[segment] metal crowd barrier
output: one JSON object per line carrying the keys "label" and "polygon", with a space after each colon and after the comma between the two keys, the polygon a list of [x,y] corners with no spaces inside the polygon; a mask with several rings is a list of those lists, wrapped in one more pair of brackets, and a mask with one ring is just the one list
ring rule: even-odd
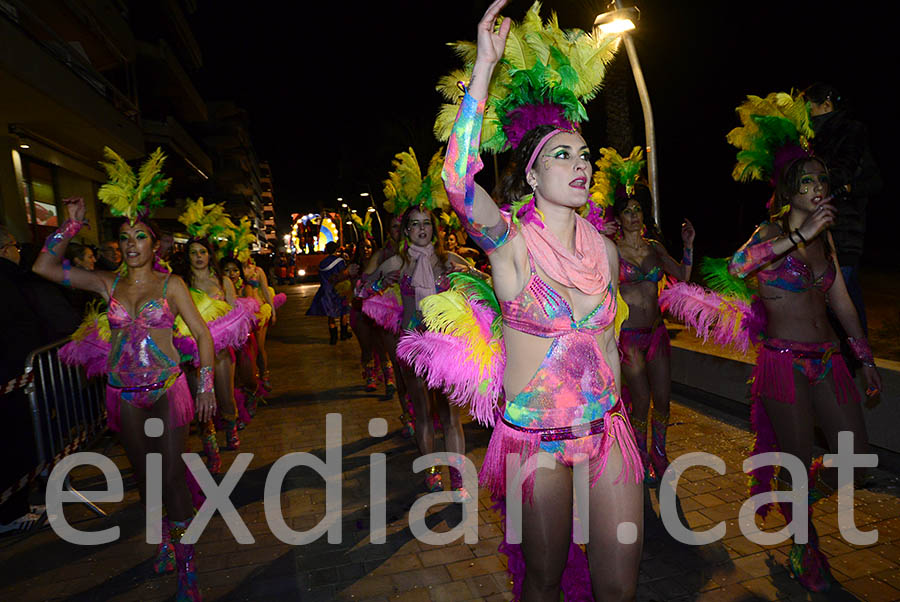
{"label": "metal crowd barrier", "polygon": [[[70,366],[62,363],[58,356],[59,349],[69,340],[65,339],[35,350],[26,359],[25,375],[33,374],[33,378],[25,391],[29,399],[35,442],[37,450],[37,466],[29,473],[30,481],[44,473],[48,474],[62,458],[92,444],[106,432],[105,378],[86,379],[83,368]],[[67,475],[64,484],[65,488],[80,497],[84,503],[100,516],[107,514],[73,488]]]}

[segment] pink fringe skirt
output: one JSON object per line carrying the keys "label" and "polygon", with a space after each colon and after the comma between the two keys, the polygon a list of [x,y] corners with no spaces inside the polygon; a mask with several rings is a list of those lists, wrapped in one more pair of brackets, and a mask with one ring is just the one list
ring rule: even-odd
{"label": "pink fringe skirt", "polygon": [[[830,373],[833,379],[837,404],[844,404],[849,402],[860,403],[859,394],[837,344],[832,342],[814,343],[768,338],[759,350],[751,381],[751,426],[755,434],[755,442],[751,455],[780,451],[774,429],[762,400],[766,398],[793,405],[796,401],[794,371],[800,372],[811,386],[823,381]],[[755,495],[771,491],[775,470],[775,466],[765,466],[750,472],[750,494]],[[771,504],[759,507],[758,513],[762,516],[768,514]]]}
{"label": "pink fringe skirt", "polygon": [[[181,372],[173,383],[158,395],[144,397],[147,403],[132,404],[143,409],[150,409],[162,395],[167,395],[169,406],[169,421],[171,426],[178,427],[189,424],[193,418],[195,410],[194,403],[185,375]],[[130,403],[122,397],[125,390],[107,385],[106,392],[106,404],[108,415],[108,426],[112,431],[119,432],[121,428],[121,403]]]}
{"label": "pink fringe skirt", "polygon": [[[622,469],[615,483],[631,479],[636,483],[642,482],[643,468],[627,413],[621,400],[601,418],[589,424],[563,428],[547,429],[526,428],[510,424],[501,418],[497,419],[479,476],[480,487],[487,488],[495,501],[506,497],[506,458],[511,454],[517,457],[520,467],[535,462],[543,444],[550,442],[563,443],[562,450],[552,453],[558,462],[571,467],[582,458],[590,462],[590,485],[594,485],[605,469],[613,442],[618,441],[624,461]],[[532,500],[535,474],[530,473],[523,482],[523,499]]]}
{"label": "pink fringe skirt", "polygon": [[630,364],[632,353],[644,354],[646,362],[650,362],[655,358],[657,353],[663,353],[667,358],[671,352],[669,335],[664,323],[660,322],[656,327],[642,328],[622,328],[620,333],[619,344],[620,355],[622,363],[626,365]]}

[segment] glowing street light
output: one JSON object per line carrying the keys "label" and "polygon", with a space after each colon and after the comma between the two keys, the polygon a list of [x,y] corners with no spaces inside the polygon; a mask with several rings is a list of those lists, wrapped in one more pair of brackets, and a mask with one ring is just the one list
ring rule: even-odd
{"label": "glowing street light", "polygon": [[599,29],[604,35],[616,35],[636,29],[635,21],[639,20],[639,10],[635,7],[629,7],[627,8],[618,8],[602,14],[595,18],[594,27]]}
{"label": "glowing street light", "polygon": [[342,208],[347,208],[348,206],[348,204],[346,203],[342,203]]}
{"label": "glowing street light", "polygon": [[360,196],[363,197],[368,197],[369,195],[369,193],[368,192],[367,192],[360,193]]}
{"label": "glowing street light", "polygon": [[616,0],[610,3],[608,11],[597,16],[594,22],[594,33],[597,38],[603,35],[620,35],[626,49],[641,103],[645,128],[646,150],[648,173],[652,203],[653,219],[658,229],[661,223],[659,201],[657,159],[657,150],[652,110],[649,95],[637,54],[635,46],[629,32],[635,29],[635,22],[640,18],[639,10],[635,7],[623,7],[621,0]]}

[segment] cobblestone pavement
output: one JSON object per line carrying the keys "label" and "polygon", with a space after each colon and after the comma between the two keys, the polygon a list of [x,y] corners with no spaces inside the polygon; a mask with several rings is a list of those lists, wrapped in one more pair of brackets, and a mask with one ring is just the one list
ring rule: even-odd
{"label": "cobblestone pavement", "polygon": [[[422,475],[411,473],[414,445],[400,436],[399,405],[363,392],[355,339],[329,347],[325,320],[303,316],[315,289],[311,286],[287,287],[289,300],[268,340],[274,392],[242,435],[241,453],[253,453],[252,461],[230,497],[256,541],[247,545],[237,544],[219,514],[212,519],[196,548],[200,582],[206,600],[390,600],[415,601],[510,600],[503,558],[496,552],[502,529],[483,492],[479,498],[478,544],[425,545],[414,538],[408,524],[408,509],[424,492]],[[815,522],[840,586],[827,596],[810,596],[792,580],[785,568],[787,544],[765,547],[752,543],[739,532],[736,515],[746,492],[746,477],[739,469],[752,440],[745,423],[684,399],[673,404],[669,437],[670,458],[701,449],[718,455],[726,462],[727,474],[720,475],[705,467],[686,470],[678,489],[678,512],[689,527],[702,530],[725,520],[725,538],[709,545],[689,546],[676,543],[658,520],[657,492],[648,490],[643,564],[640,573],[638,600],[900,600],[900,502],[894,476],[876,470],[874,487],[857,493],[855,519],[862,529],[878,528],[878,544],[864,547],[849,545],[837,534],[837,503],[830,499],[816,506]],[[121,447],[111,441],[106,452],[124,472],[126,487],[124,502],[101,504],[110,514],[100,520],[76,503],[66,507],[66,518],[80,530],[97,530],[117,525],[121,533],[117,542],[95,548],[67,544],[46,527],[30,534],[0,537],[0,600],[161,600],[173,597],[175,577],[153,575],[151,563],[154,547],[144,543],[143,514]],[[277,540],[266,523],[263,506],[263,486],[272,463],[288,452],[309,452],[325,458],[325,418],[328,413],[342,414],[343,475],[340,543],[328,543],[324,536],[309,544],[292,546]],[[325,514],[325,482],[308,468],[293,469],[283,482],[282,511],[288,526],[299,531],[313,528]],[[370,453],[387,454],[387,536],[384,545],[369,542]],[[446,531],[462,520],[458,504],[433,507],[426,522],[434,531]],[[469,457],[480,467],[489,433],[472,422],[465,425]],[[76,485],[83,490],[104,488],[98,472],[87,468],[74,471]],[[368,435],[368,420],[377,416],[387,419],[390,431],[383,438]],[[763,528],[773,530],[783,524],[773,512]],[[230,466],[237,453],[224,451],[225,466]]]}

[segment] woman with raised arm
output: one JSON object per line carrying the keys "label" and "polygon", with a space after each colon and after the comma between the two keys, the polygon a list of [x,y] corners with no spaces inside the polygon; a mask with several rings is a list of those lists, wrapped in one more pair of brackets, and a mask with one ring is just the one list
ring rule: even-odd
{"label": "woman with raised arm", "polygon": [[[162,204],[161,196],[170,184],[159,171],[164,157],[157,150],[136,176],[120,156],[106,148],[106,156],[112,162],[104,164],[112,182],[101,187],[98,196],[111,207],[113,214],[124,218],[118,229],[118,241],[123,253],[123,266],[118,273],[84,270],[62,261],[68,243],[83,224],[85,209],[83,199],[67,199],[68,220],[47,241],[33,269],[38,274],[54,282],[97,293],[109,302],[108,318],[111,331],[111,348],[107,362],[108,381],[106,402],[110,429],[119,432],[143,498],[147,500],[145,468],[148,454],[162,454],[162,499],[165,509],[163,536],[155,565],[157,572],[178,571],[177,600],[201,600],[194,569],[194,546],[180,541],[192,518],[193,507],[181,454],[185,452],[189,425],[195,414],[194,403],[173,342],[173,328],[176,317],[182,316],[197,342],[200,360],[200,382],[197,392],[197,416],[202,422],[210,419],[215,411],[213,343],[205,322],[200,316],[182,279],[155,267],[159,238],[149,221],[149,211]],[[162,420],[162,431],[146,420],[151,418]]]}
{"label": "woman with raised arm", "polygon": [[[433,208],[448,206],[444,188],[440,185],[441,153],[436,153],[432,159],[427,173],[422,177],[414,152],[410,149],[409,153],[399,153],[394,163],[396,170],[390,174],[396,185],[391,188],[386,187],[386,197],[393,202],[395,207],[407,207],[402,216],[400,227],[405,240],[398,253],[381,264],[372,275],[372,281],[381,283],[379,287],[399,281],[403,311],[401,320],[402,330],[414,330],[422,327],[421,302],[427,297],[448,288],[448,273],[469,268],[464,260],[458,256],[445,251],[441,232]],[[416,442],[423,456],[434,452],[435,427],[432,417],[432,407],[436,411],[443,429],[446,452],[465,455],[465,441],[459,409],[451,405],[443,394],[429,389],[423,380],[405,365],[400,365],[414,408]],[[431,492],[443,490],[443,483],[439,465],[433,465],[426,472],[426,488]],[[463,487],[461,465],[455,465],[450,468],[451,488],[464,498],[468,495]]]}
{"label": "woman with raised arm", "polygon": [[[507,364],[502,376],[505,401],[499,411],[480,477],[500,501],[505,497],[507,455],[516,453],[526,468],[534,469],[538,454],[550,454],[552,468],[540,466],[525,475],[520,547],[504,542],[514,580],[514,595],[526,601],[559,600],[561,584],[567,598],[592,595],[598,600],[629,600],[635,595],[641,551],[643,515],[640,459],[620,396],[618,351],[613,326],[617,310],[617,248],[575,211],[587,202],[592,170],[588,147],[575,125],[586,115],[579,99],[594,95],[613,51],[610,39],[597,40],[582,32],[561,32],[554,19],[542,26],[537,3],[518,27],[505,18],[498,28],[497,17],[506,0],[496,0],[478,24],[477,56],[451,131],[444,126],[457,107],[444,107],[435,131],[450,135],[443,175],[449,199],[471,238],[489,255],[494,289],[500,306]],[[500,183],[501,202],[511,205],[512,213],[505,213],[473,178],[482,167],[478,147],[502,151],[508,144],[514,150],[509,169]],[[573,478],[589,473],[587,508],[580,524],[587,525],[587,563],[573,539]],[[459,93],[452,90],[458,75],[443,79],[445,94],[454,101]],[[524,52],[504,52],[512,46]]]}
{"label": "woman with raised arm", "polygon": [[[734,173],[737,179],[770,180],[776,188],[768,206],[771,219],[760,225],[746,244],[734,254],[728,267],[731,274],[743,279],[755,279],[766,320],[752,380],[752,421],[757,438],[754,454],[780,450],[801,459],[809,471],[810,499],[808,544],[795,543],[788,558],[792,574],[810,591],[826,591],[833,581],[811,520],[813,503],[835,491],[836,469],[823,470],[821,462],[813,460],[814,424],[820,424],[832,453],[836,452],[840,431],[852,431],[855,454],[867,453],[868,443],[858,392],[841,354],[838,339],[826,316],[829,307],[849,335],[849,344],[862,364],[868,395],[877,395],[882,383],[855,309],[842,278],[829,228],[835,219],[826,164],[808,152],[808,138],[812,136],[806,103],[787,94],[772,94],[765,98],[752,96],[736,110],[744,123],[729,134],[727,139],[741,150]],[[790,489],[790,476],[785,469],[776,475],[770,467],[754,471],[754,494],[771,488],[773,476],[777,487]],[[792,518],[791,504],[779,504],[788,521]]]}

